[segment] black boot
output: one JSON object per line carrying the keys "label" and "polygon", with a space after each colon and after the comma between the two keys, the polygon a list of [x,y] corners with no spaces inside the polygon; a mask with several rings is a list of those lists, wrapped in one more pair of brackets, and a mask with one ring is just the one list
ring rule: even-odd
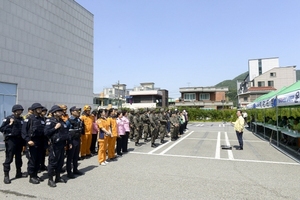
{"label": "black boot", "polygon": [[21,169],[17,169],[16,176],[15,175],[16,180],[18,178],[24,178],[28,176],[28,174],[26,172],[24,173],[21,172]]}
{"label": "black boot", "polygon": [[137,142],[135,142],[135,146],[142,146]]}
{"label": "black boot", "polygon": [[29,182],[33,184],[39,184],[40,182],[37,178],[36,176],[32,175],[30,175]]}
{"label": "black boot", "polygon": [[56,183],[53,181],[53,175],[52,174],[48,174],[49,177],[48,184],[50,187],[56,187]]}
{"label": "black boot", "polygon": [[56,174],[55,183],[65,183],[68,182],[64,179],[60,177],[60,174]]}
{"label": "black boot", "polygon": [[6,184],[10,184],[11,182],[9,176],[9,172],[4,172],[4,183]]}

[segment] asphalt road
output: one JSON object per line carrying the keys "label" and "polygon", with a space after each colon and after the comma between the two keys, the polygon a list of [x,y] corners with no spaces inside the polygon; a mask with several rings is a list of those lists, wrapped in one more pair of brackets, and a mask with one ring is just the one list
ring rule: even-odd
{"label": "asphalt road", "polygon": [[[253,199],[299,199],[299,163],[274,148],[267,142],[257,137],[245,129],[244,134],[244,151],[239,151],[234,148],[238,143],[232,126],[228,124],[214,123],[196,123],[188,125],[189,130],[178,140],[174,142],[170,141],[156,148],[151,148],[149,142],[139,147],[135,147],[133,142],[129,142],[130,152],[122,157],[106,166],[98,166],[97,156],[81,161],[79,168],[86,174],[70,180],[66,184],[58,183],[56,188],[50,188],[47,184],[47,180],[37,185],[30,184],[27,178],[13,180],[8,186],[3,183],[3,173],[0,174],[0,199],[144,199]],[[219,145],[228,145],[233,146],[232,150],[222,150]],[[23,155],[23,171],[26,171],[27,160]],[[4,161],[4,151],[0,151],[0,162]],[[15,174],[14,163],[11,172],[11,179]],[[39,174],[47,179],[46,172]]]}

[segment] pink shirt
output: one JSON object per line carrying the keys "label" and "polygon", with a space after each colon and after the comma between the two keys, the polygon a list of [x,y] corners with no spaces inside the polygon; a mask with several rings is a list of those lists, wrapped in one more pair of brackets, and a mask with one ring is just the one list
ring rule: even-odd
{"label": "pink shirt", "polygon": [[123,121],[119,118],[117,118],[117,124],[118,134],[121,135],[125,135],[125,130]]}
{"label": "pink shirt", "polygon": [[123,115],[122,120],[124,124],[125,133],[126,132],[130,132],[130,128],[129,123],[130,123],[128,118],[124,116]]}

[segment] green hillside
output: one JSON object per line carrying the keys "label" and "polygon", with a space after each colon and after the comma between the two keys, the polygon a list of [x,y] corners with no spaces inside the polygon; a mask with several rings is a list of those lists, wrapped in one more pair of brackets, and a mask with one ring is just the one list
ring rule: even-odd
{"label": "green hillside", "polygon": [[[248,74],[248,70],[247,72],[243,73],[231,80],[225,80],[215,85],[215,87],[228,87],[229,91],[227,92],[226,97],[228,97],[228,100],[233,102],[234,106],[236,106],[237,102],[237,80],[244,80]],[[300,80],[300,70],[296,70],[296,79],[297,81]]]}

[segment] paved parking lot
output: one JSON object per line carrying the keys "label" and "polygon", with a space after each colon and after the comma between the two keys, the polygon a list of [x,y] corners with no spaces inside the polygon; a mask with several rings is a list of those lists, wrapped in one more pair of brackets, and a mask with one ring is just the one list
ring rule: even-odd
{"label": "paved parking lot", "polygon": [[[10,185],[6,185],[2,182],[4,173],[0,173],[0,199],[15,199],[116,199],[273,199],[299,199],[299,163],[277,150],[267,142],[257,137],[245,129],[244,134],[244,150],[240,151],[233,148],[238,144],[235,133],[231,124],[214,123],[194,123],[188,125],[189,130],[178,140],[173,142],[169,141],[155,148],[151,148],[149,143],[136,148],[133,141],[129,143],[130,152],[122,157],[106,166],[99,166],[96,157],[81,161],[79,166],[86,174],[75,179],[70,180],[65,184],[57,184],[57,188],[50,188],[47,184],[47,180],[38,185],[33,185],[28,182],[28,178],[13,180]],[[220,145],[228,145],[233,146],[232,150],[223,150]],[[0,150],[0,161],[4,162],[4,152]],[[26,158],[22,157],[24,161],[23,170],[26,170]],[[11,177],[15,174],[14,166],[12,166]],[[46,172],[39,174],[47,179]]]}

